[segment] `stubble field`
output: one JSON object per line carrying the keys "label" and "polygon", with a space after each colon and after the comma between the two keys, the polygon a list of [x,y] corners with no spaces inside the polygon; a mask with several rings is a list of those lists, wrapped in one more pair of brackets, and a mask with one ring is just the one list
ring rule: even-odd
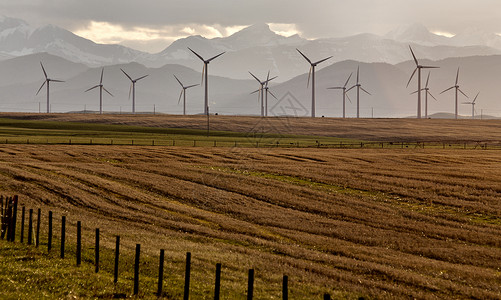
{"label": "stubble field", "polygon": [[154,258],[160,248],[166,249],[170,296],[175,299],[182,297],[174,287],[182,284],[183,261],[186,250],[193,254],[193,299],[211,298],[214,266],[218,261],[223,264],[222,296],[226,299],[245,299],[247,269],[256,268],[256,299],[280,299],[282,274],[288,274],[291,299],[320,299],[325,292],[336,298],[470,298],[493,299],[501,297],[501,152],[485,150],[434,150],[430,149],[370,150],[214,148],[42,145],[0,145],[0,190],[6,195],[19,194],[23,205],[54,211],[57,216],[67,215],[72,227],[77,220],[83,220],[86,241],[91,244],[93,228],[101,227],[104,246],[113,249],[114,235],[121,234],[125,249],[131,250],[139,242],[146,254]]}

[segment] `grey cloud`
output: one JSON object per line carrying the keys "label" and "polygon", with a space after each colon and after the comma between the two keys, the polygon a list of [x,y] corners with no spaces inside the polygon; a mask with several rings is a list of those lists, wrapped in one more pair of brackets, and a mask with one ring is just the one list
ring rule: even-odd
{"label": "grey cloud", "polygon": [[242,25],[265,22],[270,23],[294,23],[308,37],[344,36],[362,32],[370,32],[382,34],[400,25],[419,22],[430,28],[454,32],[459,32],[469,27],[474,27],[493,32],[501,32],[501,25],[498,21],[501,17],[501,5],[498,0],[439,0],[359,0],[349,1],[315,0],[311,1],[285,0],[255,0],[251,1],[245,0],[171,0],[167,1],[153,0],[132,1],[128,0],[19,0],[0,3],[0,11],[6,15],[22,18],[35,25],[51,23],[74,31],[91,20],[120,24],[126,28],[163,26],[195,23],[202,24],[227,26]]}

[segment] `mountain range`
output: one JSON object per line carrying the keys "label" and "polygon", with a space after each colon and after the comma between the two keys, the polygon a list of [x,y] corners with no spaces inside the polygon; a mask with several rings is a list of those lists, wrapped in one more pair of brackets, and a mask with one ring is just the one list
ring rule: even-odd
{"label": "mountain range", "polygon": [[[115,97],[104,94],[104,110],[108,112],[129,112],[131,107],[129,96],[130,82],[119,69],[125,69],[133,78],[150,74],[136,85],[137,111],[181,114],[183,105],[177,103],[181,88],[172,75],[178,76],[185,84],[200,84],[202,63],[186,47],[191,48],[207,57],[226,51],[222,57],[210,65],[210,104],[212,113],[258,115],[260,110],[256,94],[249,94],[260,86],[249,74],[249,70],[264,80],[269,69],[272,76],[280,76],[270,84],[270,89],[279,100],[269,97],[269,115],[309,115],[311,89],[307,85],[309,64],[297,53],[296,47],[315,60],[333,55],[332,59],[321,65],[316,75],[317,103],[317,116],[340,117],[342,93],[327,87],[343,85],[349,75],[359,67],[362,84],[373,96],[363,94],[361,100],[361,117],[397,117],[416,116],[416,95],[409,95],[417,88],[415,78],[407,89],[407,81],[415,67],[407,45],[411,44],[421,63],[435,65],[441,67],[431,73],[430,88],[437,101],[430,99],[429,114],[454,111],[453,92],[438,94],[455,83],[456,69],[460,66],[460,87],[472,98],[480,91],[477,108],[478,114],[501,115],[501,109],[498,99],[499,92],[497,82],[501,77],[501,51],[498,47],[498,35],[477,35],[467,38],[466,34],[451,38],[435,35],[419,24],[401,28],[382,36],[363,34],[342,38],[307,40],[297,35],[286,37],[275,34],[265,23],[250,26],[226,38],[207,39],[200,36],[192,36],[178,40],[159,53],[149,54],[117,45],[100,45],[60,28],[50,25],[35,29],[22,20],[4,17],[0,20],[0,111],[43,112],[45,107],[45,92],[34,95],[43,82],[42,61],[50,77],[66,81],[51,85],[51,112],[83,111],[99,111],[97,90],[83,92],[98,83],[101,69],[105,65],[104,85]],[[189,115],[203,112],[203,88],[196,87],[187,91],[187,108]],[[471,115],[471,105],[460,105],[460,113],[466,116]],[[355,116],[355,104],[347,102],[347,116]],[[468,42],[480,41],[480,45],[460,46]],[[356,102],[355,94],[350,93],[351,101]],[[348,85],[353,85],[355,73]],[[427,75],[426,71],[423,75],[423,85]]]}
{"label": "mountain range", "polygon": [[459,57],[501,54],[501,37],[495,34],[482,33],[477,30],[472,30],[449,38],[432,33],[424,26],[415,24],[397,29],[383,36],[371,34],[360,34],[348,37],[308,40],[296,35],[285,37],[272,32],[267,24],[255,24],[224,38],[207,39],[201,36],[191,36],[177,40],[160,52],[153,54],[142,52],[119,45],[98,44],[78,36],[67,30],[51,25],[34,28],[24,21],[4,16],[0,18],[0,60],[31,54],[46,52],[89,67],[94,67],[135,62],[151,67],[157,68],[169,64],[179,64],[195,69],[201,69],[200,61],[186,47],[190,47],[204,56],[211,56],[226,50],[225,59],[211,66],[211,74],[238,79],[249,79],[248,71],[256,72],[269,69],[274,75],[279,75],[278,81],[285,81],[303,73],[307,66],[303,58],[298,55],[295,49],[299,48],[309,56],[316,57],[333,56],[331,63],[347,60],[354,60],[367,63],[378,62],[396,64],[409,59],[408,44],[412,44],[420,57],[432,60],[438,60],[450,57]]}

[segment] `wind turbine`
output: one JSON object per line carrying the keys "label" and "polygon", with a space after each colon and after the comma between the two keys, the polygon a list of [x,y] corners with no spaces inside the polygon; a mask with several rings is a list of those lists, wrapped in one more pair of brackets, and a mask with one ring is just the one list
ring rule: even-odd
{"label": "wind turbine", "polygon": [[180,101],[182,96],[184,95],[183,100],[183,115],[186,115],[186,90],[193,87],[198,86],[198,84],[191,85],[187,86],[184,86],[182,82],[174,75],[173,75],[178,82],[181,86],[182,88],[178,102],[178,105]]}
{"label": "wind turbine", "polygon": [[417,70],[418,76],[418,87],[417,92],[418,96],[417,109],[417,118],[420,119],[422,114],[421,103],[421,69],[424,69],[439,68],[439,67],[430,66],[426,66],[420,65],[410,45],[409,44],[409,48],[413,57],[416,67],[413,72],[407,84],[407,88],[408,87],[410,83],[416,72]]}
{"label": "wind turbine", "polygon": [[[430,74],[431,72],[428,73],[426,84],[425,87],[426,88],[420,89],[425,91],[425,118],[428,118],[428,95],[430,95],[433,99],[437,100],[429,91],[428,85],[429,83]],[[417,93],[418,93],[418,91],[414,91],[416,92],[411,93],[411,95]]]}
{"label": "wind turbine", "polygon": [[135,86],[136,82],[148,76],[149,75],[145,75],[136,79],[132,79],[122,68],[121,70],[125,75],[131,82],[131,86],[129,92],[129,98],[130,100],[131,91],[132,89],[132,113],[135,114]]}
{"label": "wind turbine", "polygon": [[103,80],[104,68],[102,68],[101,76],[100,80],[100,84],[92,87],[84,91],[87,92],[91,90],[99,87],[100,91],[100,114],[104,113],[103,112],[102,107],[103,101],[102,103],[102,98],[103,90],[107,92],[107,93],[113,97],[113,96],[109,91],[104,88],[103,83],[102,84]]}
{"label": "wind turbine", "polygon": [[[267,103],[268,103],[267,99],[268,93],[268,83],[274,79],[278,77],[277,76],[270,78],[272,79],[269,78],[270,72],[268,72],[267,79],[264,81],[262,81],[255,76],[254,74],[249,71],[250,75],[260,84],[260,88],[257,90],[251,93],[251,94],[258,93],[259,91],[258,98],[258,102],[260,97],[261,101],[261,116],[267,116],[268,111],[268,107]],[[273,94],[271,95],[276,98]]]}
{"label": "wind turbine", "polygon": [[274,98],[277,100],[279,99],[270,91],[268,86],[268,82],[267,82],[264,88],[265,90],[265,97],[266,105],[265,116],[268,116],[268,94],[269,94]]}
{"label": "wind turbine", "polygon": [[455,88],[455,119],[458,119],[458,91],[462,93],[466,98],[469,98],[460,88],[458,84],[459,74],[459,68],[458,66],[457,74],[456,78],[455,85],[441,92],[440,94],[442,94],[454,88]]}
{"label": "wind turbine", "polygon": [[370,93],[363,88],[359,81],[359,67],[357,67],[357,80],[355,85],[349,88],[349,89],[345,91],[348,92],[352,89],[356,87],[357,89],[357,118],[361,117],[360,116],[359,102],[360,96],[360,89],[369,95],[371,95]]}
{"label": "wind turbine", "polygon": [[194,54],[201,60],[202,60],[204,64],[202,72],[202,84],[204,80],[204,73],[205,75],[205,87],[204,108],[204,114],[208,115],[209,112],[208,109],[209,102],[208,97],[208,66],[211,61],[224,54],[226,52],[223,52],[213,57],[206,60],[201,56],[190,48],[188,47],[189,50]]}
{"label": "wind turbine", "polygon": [[52,79],[48,78],[48,76],[46,72],[42,63],[43,62],[40,62],[45,78],[45,80],[37,92],[36,95],[38,95],[40,91],[44,86],[46,83],[47,85],[47,113],[50,113],[50,105],[49,96],[50,82],[64,82],[64,81]]}
{"label": "wind turbine", "polygon": [[[351,73],[348,78],[345,84],[341,87],[331,87],[327,89],[341,89],[343,92],[343,118],[346,118],[346,103],[345,101],[347,96],[347,85],[349,82],[353,73]],[[351,101],[348,96],[348,100],[349,99],[351,103]]]}
{"label": "wind turbine", "polygon": [[326,58],[318,61],[317,62],[313,62],[298,49],[296,47],[296,49],[307,61],[310,65],[311,66],[309,71],[307,88],[309,85],[310,77],[311,75],[312,83],[312,108],[311,117],[315,117],[315,67],[319,64],[333,57],[331,56]]}
{"label": "wind turbine", "polygon": [[472,105],[472,119],[475,119],[475,106],[477,98],[479,94],[478,92],[473,101],[469,102],[464,102],[461,104],[468,104]]}

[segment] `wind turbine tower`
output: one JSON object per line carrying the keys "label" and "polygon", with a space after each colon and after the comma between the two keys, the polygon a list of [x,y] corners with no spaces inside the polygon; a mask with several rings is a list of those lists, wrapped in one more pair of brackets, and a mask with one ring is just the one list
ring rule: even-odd
{"label": "wind turbine tower", "polygon": [[469,98],[460,88],[459,84],[458,86],[459,72],[459,68],[458,66],[457,74],[456,78],[455,85],[441,92],[440,94],[442,94],[454,88],[455,90],[455,119],[458,119],[458,91],[462,94],[467,98]]}
{"label": "wind turbine tower", "polygon": [[472,105],[472,119],[475,119],[475,107],[477,98],[479,94],[478,92],[477,95],[475,97],[473,101],[469,102],[464,102],[461,104],[468,104]]}
{"label": "wind turbine tower", "polygon": [[360,118],[360,96],[360,89],[369,95],[371,95],[370,93],[363,88],[359,81],[359,67],[357,67],[357,80],[355,85],[349,88],[346,92],[348,92],[352,89],[356,87],[357,89],[357,118]]}
{"label": "wind turbine tower", "polygon": [[178,105],[180,101],[182,96],[184,96],[183,99],[183,115],[186,115],[186,90],[193,87],[198,86],[198,84],[191,85],[187,86],[184,86],[182,82],[174,75],[173,75],[178,82],[181,86],[182,88],[178,102]]}
{"label": "wind turbine tower", "polygon": [[[349,82],[353,73],[351,73],[348,78],[344,86],[340,87],[331,87],[327,89],[341,89],[343,92],[343,118],[346,118],[346,98],[347,96],[349,100],[349,98],[347,94],[347,85]],[[350,101],[351,103],[351,100]]]}
{"label": "wind turbine tower", "polygon": [[135,86],[136,82],[148,76],[149,75],[145,75],[136,79],[132,79],[122,68],[121,70],[125,75],[131,82],[131,86],[129,92],[129,98],[130,100],[131,91],[132,89],[132,113],[135,114]]}
{"label": "wind turbine tower", "polygon": [[424,69],[439,68],[437,67],[420,65],[410,45],[409,48],[413,57],[416,67],[413,72],[407,84],[407,88],[408,87],[410,83],[416,72],[417,70],[418,75],[417,79],[418,83],[418,87],[417,92],[418,96],[417,109],[417,118],[420,119],[422,115],[421,100],[421,70]]}
{"label": "wind turbine tower", "polygon": [[[428,74],[426,83],[425,88],[422,89],[422,91],[425,91],[425,118],[428,118],[428,95],[432,97],[433,99],[437,101],[437,99],[433,96],[429,90],[428,83],[429,85],[430,71]],[[411,93],[411,95],[417,93],[418,93],[418,91],[414,91],[416,92]]]}
{"label": "wind turbine tower", "polygon": [[207,115],[209,114],[208,107],[209,103],[208,96],[208,66],[211,61],[224,54],[226,52],[223,52],[213,57],[206,60],[201,56],[190,48],[188,46],[188,49],[200,59],[204,64],[202,72],[202,83],[204,79],[204,74],[205,76],[205,87],[204,108],[204,114]]}
{"label": "wind turbine tower", "polygon": [[47,113],[50,113],[50,96],[49,98],[50,92],[49,94],[50,86],[50,82],[64,82],[64,81],[52,79],[48,78],[48,76],[46,72],[42,63],[43,62],[40,62],[45,78],[45,80],[37,92],[36,95],[38,95],[40,91],[44,86],[46,83],[47,87]]}
{"label": "wind turbine tower", "polygon": [[100,80],[100,84],[92,87],[84,91],[87,92],[91,90],[99,87],[100,91],[100,114],[104,113],[103,112],[103,108],[102,110],[103,104],[102,98],[103,90],[107,92],[109,95],[113,97],[113,96],[109,91],[104,88],[103,84],[103,80],[104,68],[102,68],[101,76]]}
{"label": "wind turbine tower", "polygon": [[[251,94],[258,93],[258,102],[260,97],[261,101],[261,117],[269,115],[268,114],[268,104],[267,106],[268,100],[268,83],[274,79],[278,77],[277,76],[270,78],[269,77],[270,72],[268,72],[267,79],[264,81],[262,81],[255,76],[254,74],[249,71],[250,75],[260,84],[260,88],[257,90],[251,93]],[[273,94],[271,95],[276,98]]]}
{"label": "wind turbine tower", "polygon": [[311,117],[315,117],[315,108],[316,110],[315,103],[315,67],[319,64],[333,57],[331,56],[323,59],[316,62],[313,62],[305,55],[298,49],[296,47],[296,49],[306,60],[310,65],[310,68],[308,78],[308,82],[307,87],[309,86],[310,76],[312,80],[312,100],[311,113]]}

